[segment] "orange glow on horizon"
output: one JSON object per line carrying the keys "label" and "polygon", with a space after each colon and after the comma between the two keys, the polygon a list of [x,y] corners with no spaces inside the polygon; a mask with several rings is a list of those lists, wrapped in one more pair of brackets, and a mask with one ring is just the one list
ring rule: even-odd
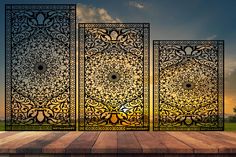
{"label": "orange glow on horizon", "polygon": [[234,114],[233,109],[235,106],[236,108],[236,97],[234,96],[229,95],[225,96],[225,113],[228,114]]}

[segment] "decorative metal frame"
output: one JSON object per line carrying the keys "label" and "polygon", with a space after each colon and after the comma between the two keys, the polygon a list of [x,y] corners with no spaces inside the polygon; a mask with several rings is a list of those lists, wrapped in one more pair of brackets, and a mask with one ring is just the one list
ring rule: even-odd
{"label": "decorative metal frame", "polygon": [[5,111],[6,123],[6,130],[76,130],[76,125],[75,121],[76,117],[75,98],[75,60],[76,20],[76,5],[56,5],[58,4],[46,5],[33,4],[31,5],[6,5],[5,16],[6,14],[6,25],[5,29],[6,35],[6,85],[6,107]]}
{"label": "decorative metal frame", "polygon": [[121,23],[117,24],[107,23],[96,24],[82,23],[79,26],[79,92],[79,130],[149,130],[149,48],[149,32],[150,28],[148,23],[131,23],[127,24]]}
{"label": "decorative metal frame", "polygon": [[224,130],[224,41],[218,40],[191,40],[181,41],[171,40],[173,41],[153,40],[154,72],[154,111],[153,109],[154,117],[154,124],[153,129],[156,130]]}

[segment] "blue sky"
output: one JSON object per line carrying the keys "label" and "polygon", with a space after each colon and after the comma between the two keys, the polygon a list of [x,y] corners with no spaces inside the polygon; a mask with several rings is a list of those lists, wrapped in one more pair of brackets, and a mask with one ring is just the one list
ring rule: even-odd
{"label": "blue sky", "polygon": [[1,0],[0,5],[0,28],[1,32],[0,39],[0,111],[0,118],[3,113],[4,101],[4,82],[5,76],[4,72],[5,62],[4,60],[5,56],[4,38],[5,30],[4,14],[5,4],[31,4],[35,3],[39,4],[52,3],[63,3],[78,4],[77,10],[80,9],[77,13],[78,19],[83,22],[149,22],[151,25],[151,40],[155,39],[160,40],[172,40],[176,39],[181,40],[181,39],[190,40],[206,39],[225,40],[225,95],[226,93],[225,102],[226,102],[225,107],[227,113],[232,113],[232,108],[236,102],[236,51],[235,53],[236,47],[236,10],[235,12],[236,4],[236,0],[156,0],[111,0],[66,0],[6,0]]}

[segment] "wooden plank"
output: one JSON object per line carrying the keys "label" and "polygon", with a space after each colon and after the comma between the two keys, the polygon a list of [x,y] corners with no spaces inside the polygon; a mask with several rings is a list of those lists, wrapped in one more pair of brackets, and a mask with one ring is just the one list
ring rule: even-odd
{"label": "wooden plank", "polygon": [[0,139],[0,145],[2,145],[11,141],[18,140],[22,137],[27,135],[28,134],[30,133],[28,132],[21,132],[14,134]]}
{"label": "wooden plank", "polygon": [[[206,144],[204,141],[196,139],[188,135],[184,132],[169,132],[167,133],[181,141],[187,145],[191,146],[194,150],[194,153],[218,153],[218,148],[214,146]],[[196,133],[199,134],[199,132]]]}
{"label": "wooden plank", "polygon": [[0,153],[16,153],[16,149],[19,147],[20,147],[37,139],[47,134],[49,134],[49,132],[28,132],[28,134],[24,136],[20,136],[22,137],[17,140],[17,139],[13,141],[11,141],[0,146]]}
{"label": "wooden plank", "polygon": [[117,132],[111,132],[105,131],[107,132],[101,132],[94,145],[92,149],[92,153],[117,153]]}
{"label": "wooden plank", "polygon": [[236,138],[236,132],[234,131],[218,131],[216,132],[222,134]]}
{"label": "wooden plank", "polygon": [[151,135],[150,132],[145,132],[141,131],[143,132],[136,132],[134,133],[140,144],[142,148],[142,151],[145,153],[165,153],[167,152],[167,148],[158,138]]}
{"label": "wooden plank", "polygon": [[53,142],[44,147],[42,151],[44,153],[65,153],[65,149],[77,138],[84,132],[70,132],[65,135],[61,137]]}
{"label": "wooden plank", "polygon": [[42,148],[55,140],[62,136],[66,134],[66,132],[53,132],[51,133],[50,133],[36,140],[22,146],[16,149],[16,152],[19,153],[42,153]]}
{"label": "wooden plank", "polygon": [[66,149],[66,153],[90,153],[94,144],[96,141],[100,133],[101,132],[97,132],[93,131],[95,132],[85,132],[73,141]]}
{"label": "wooden plank", "polygon": [[208,136],[212,136],[210,137],[220,139],[223,141],[236,145],[236,137],[234,136],[234,132],[233,134],[231,133],[232,134],[227,133],[215,132],[204,132],[202,133]]}
{"label": "wooden plank", "polygon": [[135,152],[134,156],[143,155],[142,153],[147,153],[150,155],[156,152],[159,155],[167,156],[171,155],[174,156],[179,152],[181,156],[190,155],[185,153],[198,153],[199,156],[213,155],[224,156],[234,156],[236,153],[236,132],[164,132],[143,132],[145,131],[133,132],[129,131],[125,132],[83,132],[28,132],[5,132],[0,134],[6,134],[7,136],[0,139],[0,153],[58,153],[53,156],[61,155],[66,152],[69,157],[73,153],[75,155],[81,153],[96,153],[93,155],[99,155],[99,153],[105,153],[104,156],[113,154],[117,156],[117,153],[127,153],[126,156],[132,156]]}
{"label": "wooden plank", "polygon": [[201,133],[193,132],[186,132],[186,134],[196,139],[200,140],[209,145],[212,145],[218,148],[218,152],[221,153],[236,153],[236,147],[235,145],[224,141],[220,138],[215,138],[211,136],[213,132],[207,132],[206,134],[199,132]]}
{"label": "wooden plank", "polygon": [[230,132],[226,131],[228,132],[216,132],[225,136],[229,136],[231,139],[236,140],[236,132]]}
{"label": "wooden plank", "polygon": [[14,132],[16,131],[12,132],[7,132],[5,131],[3,132],[4,131],[0,132],[0,140],[3,138],[16,134],[21,132]]}
{"label": "wooden plank", "polygon": [[0,134],[8,132],[9,131],[0,131]]}
{"label": "wooden plank", "polygon": [[187,145],[181,141],[180,141],[174,137],[168,134],[167,132],[162,131],[160,132],[153,132],[149,133],[154,137],[157,142],[157,140],[162,142],[165,147],[167,148],[166,153],[193,153],[193,148]]}
{"label": "wooden plank", "polygon": [[135,136],[134,133],[135,132],[127,131],[128,132],[123,131],[122,132],[118,132],[118,138],[117,136],[118,140],[117,151],[119,153],[140,153],[142,152],[142,148]]}

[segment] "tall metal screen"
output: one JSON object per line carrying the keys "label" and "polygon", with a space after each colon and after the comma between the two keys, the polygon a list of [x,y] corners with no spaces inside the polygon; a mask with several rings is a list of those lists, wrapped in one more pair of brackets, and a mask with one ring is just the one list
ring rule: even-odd
{"label": "tall metal screen", "polygon": [[128,24],[119,23],[121,24],[79,24],[79,92],[79,130],[149,130],[149,24],[144,23]]}
{"label": "tall metal screen", "polygon": [[154,130],[223,130],[224,128],[223,120],[224,112],[223,106],[224,102],[224,41],[178,41],[172,40],[174,41],[154,41],[153,45],[154,53]]}
{"label": "tall metal screen", "polygon": [[75,30],[76,23],[75,22],[75,5],[50,5],[6,5],[6,130],[75,130],[75,39],[76,35]]}

